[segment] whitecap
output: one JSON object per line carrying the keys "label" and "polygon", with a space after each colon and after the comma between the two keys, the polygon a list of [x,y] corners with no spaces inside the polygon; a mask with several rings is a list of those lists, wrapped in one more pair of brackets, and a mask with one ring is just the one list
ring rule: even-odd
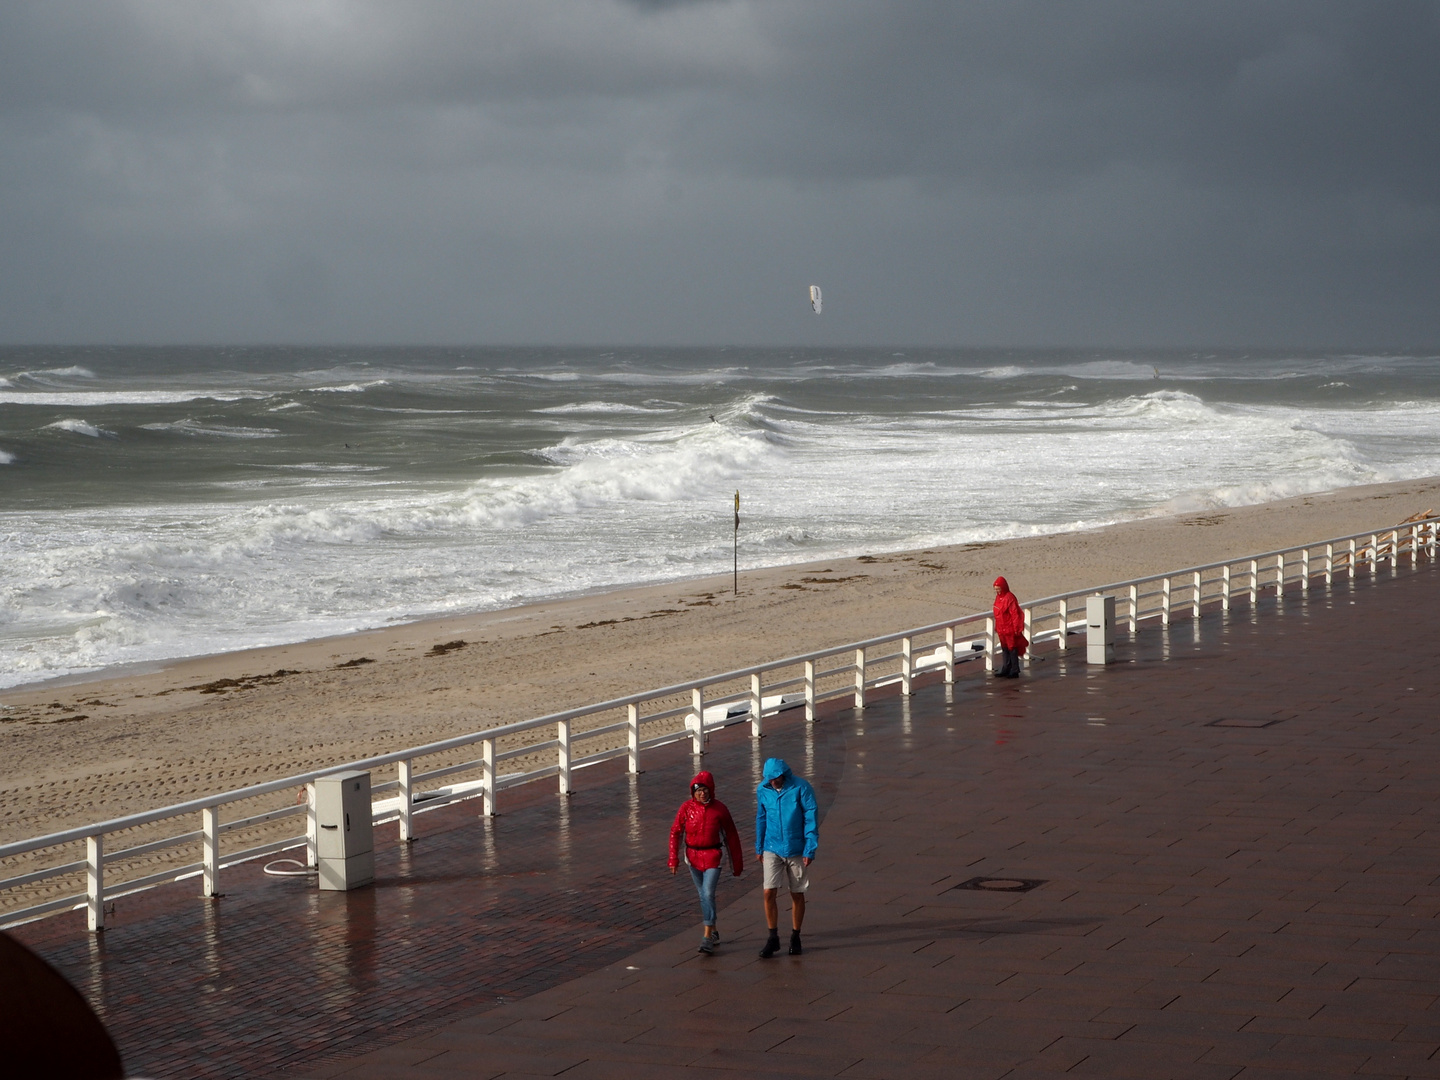
{"label": "whitecap", "polygon": [[173,422],[160,422],[141,425],[142,429],[153,431],[172,431],[191,436],[206,436],[247,439],[271,438],[280,434],[279,429],[237,427],[224,425],[204,425],[194,420],[187,419]]}
{"label": "whitecap", "polygon": [[363,383],[354,383],[338,386],[322,386],[307,388],[312,392],[345,393],[359,393],[374,387],[390,385],[388,380],[381,379]]}
{"label": "whitecap", "polygon": [[15,455],[2,450],[0,450],[0,465],[7,465],[11,464],[16,460]]}
{"label": "whitecap", "polygon": [[544,414],[607,413],[628,413],[649,414],[672,411],[665,408],[657,408],[603,401],[589,401],[535,409],[534,412]]}
{"label": "whitecap", "polygon": [[228,392],[184,391],[121,391],[31,392],[18,390],[13,392],[0,392],[0,404],[23,404],[68,407],[94,407],[111,405],[150,404],[173,404],[204,400],[227,402],[268,397],[266,393],[236,391]]}
{"label": "whitecap", "polygon": [[44,426],[48,429],[58,429],[94,438],[109,438],[113,439],[118,437],[115,433],[97,427],[82,420],[70,418],[54,422]]}
{"label": "whitecap", "polygon": [[62,377],[95,378],[95,373],[89,369],[81,366],[69,366],[61,368],[46,369],[22,373],[24,375],[35,377],[47,376]]}

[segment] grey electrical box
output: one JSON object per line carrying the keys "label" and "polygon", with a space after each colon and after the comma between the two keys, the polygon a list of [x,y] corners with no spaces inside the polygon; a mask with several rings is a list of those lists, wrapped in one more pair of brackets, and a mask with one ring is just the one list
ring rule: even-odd
{"label": "grey electrical box", "polygon": [[1086,607],[1087,645],[1087,662],[1091,664],[1108,664],[1114,661],[1114,641],[1115,605],[1114,596],[1087,596]]}
{"label": "grey electrical box", "polygon": [[374,879],[373,839],[370,773],[361,771],[348,771],[318,778],[314,782],[319,887],[323,890],[348,890],[371,884]]}

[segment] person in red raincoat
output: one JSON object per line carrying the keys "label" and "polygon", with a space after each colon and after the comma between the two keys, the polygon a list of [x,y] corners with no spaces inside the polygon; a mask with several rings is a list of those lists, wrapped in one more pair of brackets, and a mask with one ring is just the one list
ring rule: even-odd
{"label": "person in red raincoat", "polygon": [[1020,673],[1020,657],[1025,655],[1029,643],[1024,634],[1024,617],[1016,597],[1010,590],[1006,579],[1002,575],[993,582],[996,596],[993,611],[996,633],[1002,654],[1002,665],[994,672],[997,678],[1018,678]]}
{"label": "person in red raincoat", "polygon": [[690,797],[679,807],[670,833],[668,865],[672,874],[677,873],[680,847],[683,840],[686,861],[700,900],[704,934],[699,951],[712,955],[719,942],[715,911],[716,893],[722,860],[722,844],[729,852],[734,877],[741,877],[743,870],[743,858],[737,830],[728,808],[714,797],[715,786],[712,774],[702,770],[692,780]]}

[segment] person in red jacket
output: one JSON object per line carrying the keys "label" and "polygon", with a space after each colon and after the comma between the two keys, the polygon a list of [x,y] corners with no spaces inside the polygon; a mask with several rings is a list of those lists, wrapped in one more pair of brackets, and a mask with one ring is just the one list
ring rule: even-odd
{"label": "person in red jacket", "polygon": [[741,877],[743,870],[743,858],[737,830],[728,808],[714,797],[715,786],[712,774],[702,770],[692,780],[690,797],[679,808],[670,832],[668,865],[672,874],[678,871],[680,844],[684,842],[686,861],[700,900],[704,935],[698,951],[712,955],[720,939],[716,925],[716,893],[722,860],[722,846],[728,850],[734,877]]}
{"label": "person in red jacket", "polygon": [[996,633],[1002,653],[1002,665],[994,672],[997,678],[1018,678],[1020,673],[1020,657],[1025,655],[1029,643],[1024,634],[1024,617],[1016,597],[1010,590],[1006,579],[1002,575],[993,582],[996,596],[993,611]]}

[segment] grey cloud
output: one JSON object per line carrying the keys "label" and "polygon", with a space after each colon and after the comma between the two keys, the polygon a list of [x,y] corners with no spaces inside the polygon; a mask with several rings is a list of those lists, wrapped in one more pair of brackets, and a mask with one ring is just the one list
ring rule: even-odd
{"label": "grey cloud", "polygon": [[[50,3],[0,8],[0,337],[11,340],[876,341],[923,342],[1330,342],[1407,340],[1438,335],[1440,20],[1434,3],[1017,1],[984,3],[696,0],[519,0],[301,5],[278,1]],[[817,321],[796,298],[812,279],[827,285],[827,314]]]}

